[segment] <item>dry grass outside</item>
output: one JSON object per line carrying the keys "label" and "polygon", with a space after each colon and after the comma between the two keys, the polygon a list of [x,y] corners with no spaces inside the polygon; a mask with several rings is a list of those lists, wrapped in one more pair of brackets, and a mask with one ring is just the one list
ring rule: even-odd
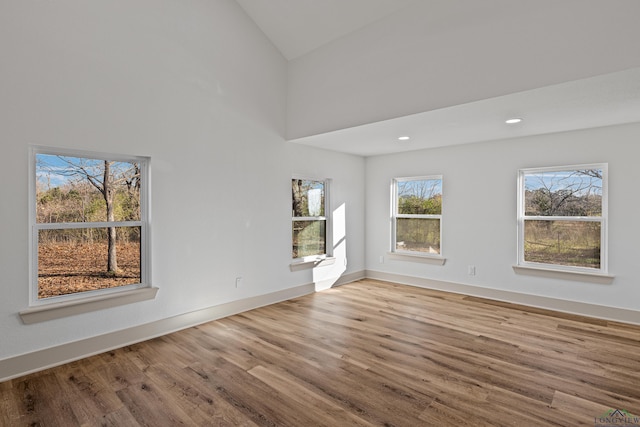
{"label": "dry grass outside", "polygon": [[410,218],[398,218],[396,222],[396,249],[417,252],[436,254],[440,253],[440,219]]}
{"label": "dry grass outside", "polygon": [[316,220],[312,221],[293,221],[293,242],[292,257],[293,259],[305,257],[305,256],[320,255],[326,253],[326,222],[323,220]]}
{"label": "dry grass outside", "polygon": [[432,254],[440,254],[440,248],[437,244],[430,242],[412,242],[400,241],[396,243],[396,250],[416,252]]}
{"label": "dry grass outside", "polygon": [[94,290],[118,287],[141,282],[140,247],[139,243],[123,242],[117,244],[118,273],[114,274],[107,273],[107,245],[103,243],[71,243],[40,243],[38,250],[38,299]]}
{"label": "dry grass outside", "polygon": [[530,220],[525,222],[525,234],[524,255],[525,261],[531,262],[598,269],[601,265],[600,256],[600,235],[601,229],[600,223],[595,222]]}
{"label": "dry grass outside", "polygon": [[600,248],[582,248],[578,247],[562,248],[559,249],[550,245],[544,247],[540,244],[530,243],[525,243],[525,261],[532,262],[556,265],[571,266],[597,269],[601,267],[600,260]]}

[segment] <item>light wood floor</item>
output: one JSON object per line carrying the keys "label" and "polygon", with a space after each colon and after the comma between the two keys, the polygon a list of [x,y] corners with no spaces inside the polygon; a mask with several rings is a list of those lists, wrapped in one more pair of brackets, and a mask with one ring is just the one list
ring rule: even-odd
{"label": "light wood floor", "polygon": [[219,425],[238,426],[355,426],[384,425],[388,426],[505,425],[521,426],[580,425],[594,426],[594,420],[614,408],[640,415],[640,327],[562,314],[476,298],[369,280],[364,280],[327,291],[262,308],[0,384],[0,426],[132,426]]}

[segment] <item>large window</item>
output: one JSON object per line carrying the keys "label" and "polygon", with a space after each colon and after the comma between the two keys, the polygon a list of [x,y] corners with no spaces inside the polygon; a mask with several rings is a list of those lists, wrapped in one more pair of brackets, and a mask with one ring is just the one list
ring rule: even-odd
{"label": "large window", "polygon": [[315,257],[327,255],[327,218],[325,213],[327,201],[327,180],[302,179],[294,178],[292,182],[292,259],[303,259],[307,257]]}
{"label": "large window", "polygon": [[552,168],[523,169],[519,174],[519,203],[518,216],[519,238],[519,264],[554,268],[558,269],[599,272],[605,273],[607,269],[606,257],[607,205],[607,164],[593,164]]}
{"label": "large window", "polygon": [[441,255],[442,190],[442,176],[430,176],[429,177],[397,178],[393,180],[392,234],[392,252],[409,254],[437,256]]}
{"label": "large window", "polygon": [[147,220],[148,158],[111,156],[41,148],[33,148],[32,153],[33,176],[31,196],[32,264],[32,303],[47,302],[146,286],[148,282],[147,247]]}

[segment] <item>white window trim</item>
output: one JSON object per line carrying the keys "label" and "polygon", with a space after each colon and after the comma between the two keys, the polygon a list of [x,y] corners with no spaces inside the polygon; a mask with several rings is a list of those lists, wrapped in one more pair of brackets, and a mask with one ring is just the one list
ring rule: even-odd
{"label": "white window trim", "polygon": [[[401,182],[423,180],[440,180],[443,187],[443,201],[444,199],[444,181],[442,175],[425,175],[427,176],[403,177],[392,178],[391,186],[391,208],[390,217],[391,225],[390,248],[388,255],[393,259],[439,265],[445,265],[446,259],[443,255],[443,242],[442,238],[443,228],[443,214],[437,215],[429,214],[425,215],[413,214],[397,214],[398,205],[397,190],[397,183]],[[396,247],[396,236],[397,218],[412,218],[439,219],[440,223],[440,254],[433,254],[404,250],[398,250]],[[444,201],[442,208],[444,211]]]}
{"label": "white window trim", "polygon": [[121,290],[115,293],[83,297],[83,298],[32,307],[24,310],[19,313],[24,324],[31,324],[60,318],[128,304],[138,302],[154,299],[158,291],[158,287],[144,287],[144,288]]}
{"label": "white window trim", "polygon": [[547,278],[565,280],[573,280],[583,282],[588,282],[602,284],[611,284],[615,278],[615,275],[590,272],[574,271],[563,270],[537,266],[533,266],[513,265],[512,268],[516,274]]}
{"label": "white window trim", "polygon": [[[150,221],[150,157],[102,153],[90,151],[31,145],[29,151],[29,266],[29,308],[20,313],[25,323],[47,320],[123,304],[155,298],[157,288],[151,288]],[[91,222],[58,224],[36,224],[36,158],[38,154],[56,155],[103,160],[129,162],[139,162],[143,181],[140,194],[141,216],[140,221],[118,222]],[[57,296],[38,300],[38,230],[44,229],[104,227],[108,225],[125,226],[139,226],[141,230],[141,283],[127,285],[111,288]],[[45,315],[32,316],[32,313],[49,313]]]}
{"label": "white window trim", "polygon": [[335,263],[335,257],[328,257],[325,255],[321,256],[311,257],[306,257],[303,259],[299,259],[290,263],[290,271],[297,271],[332,265]]}
{"label": "white window trim", "polygon": [[[325,220],[325,254],[314,255],[296,258],[292,258],[290,265],[290,270],[295,271],[326,266],[334,264],[335,260],[333,256],[332,222],[330,218],[331,212],[330,194],[331,178],[319,178],[300,175],[294,175],[289,182],[289,191],[291,191],[291,180],[306,180],[310,181],[323,182],[324,186],[324,216],[312,217],[291,217],[291,224],[295,221],[314,221]],[[290,238],[290,245],[293,241],[293,233]]]}
{"label": "white window trim", "polygon": [[[588,276],[599,277],[606,279],[612,279],[616,277],[608,273],[608,163],[585,164],[521,169],[518,171],[517,190],[517,263],[513,268],[516,273],[537,272],[548,272],[558,278],[572,276],[577,279],[583,278]],[[601,169],[603,174],[602,185],[602,213],[600,217],[541,216],[525,216],[525,174],[537,172],[553,172],[575,170],[583,170],[586,169]],[[568,266],[553,264],[528,262],[524,260],[524,227],[525,219],[529,220],[601,222],[600,249],[600,269],[595,269],[586,267]]]}
{"label": "white window trim", "polygon": [[446,262],[446,258],[436,254],[432,254],[420,255],[414,252],[387,252],[388,258],[391,260],[403,261],[436,265],[444,265]]}

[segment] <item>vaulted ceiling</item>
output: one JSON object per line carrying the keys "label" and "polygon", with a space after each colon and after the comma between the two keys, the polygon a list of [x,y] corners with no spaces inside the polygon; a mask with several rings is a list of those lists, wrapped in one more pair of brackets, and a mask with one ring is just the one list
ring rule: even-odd
{"label": "vaulted ceiling", "polygon": [[382,19],[396,12],[415,0],[236,0],[240,4],[273,43],[280,50],[288,61],[306,54],[317,48],[351,33],[367,25]]}
{"label": "vaulted ceiling", "polygon": [[[308,63],[326,70],[327,74],[337,74],[335,62],[326,61],[349,52],[351,56],[366,55],[377,58],[382,69],[390,59],[411,57],[428,56],[435,40],[441,43],[443,51],[448,47],[459,50],[465,42],[456,39],[456,32],[461,37],[473,34],[474,40],[466,39],[477,64],[485,58],[492,63],[480,66],[485,74],[494,70],[497,77],[508,66],[510,58],[531,60],[536,54],[547,62],[539,64],[541,74],[532,66],[511,79],[511,85],[507,89],[485,84],[468,97],[452,91],[450,99],[442,98],[437,105],[413,101],[412,108],[404,111],[393,107],[393,96],[388,97],[389,110],[365,115],[355,101],[352,112],[347,111],[343,116],[355,117],[352,122],[339,120],[305,131],[294,132],[288,139],[299,143],[366,156],[521,136],[588,128],[640,121],[640,26],[634,25],[629,15],[640,16],[640,2],[633,0],[434,0],[236,0],[290,63],[290,73],[297,72]],[[505,54],[484,54],[478,41],[489,40],[504,43]],[[454,81],[420,82],[420,86],[433,84],[432,94],[440,87],[456,87]],[[327,116],[331,114],[331,102],[340,103],[340,99],[330,100],[318,98],[308,102],[328,105]],[[524,117],[523,123],[509,126],[503,122],[513,116]],[[398,136],[411,136],[410,141],[400,142]],[[524,53],[515,42],[526,42]],[[344,80],[346,93],[353,84]],[[474,64],[470,62],[468,73],[474,73]],[[383,79],[371,83],[386,84]],[[548,74],[557,68],[556,75]]]}

